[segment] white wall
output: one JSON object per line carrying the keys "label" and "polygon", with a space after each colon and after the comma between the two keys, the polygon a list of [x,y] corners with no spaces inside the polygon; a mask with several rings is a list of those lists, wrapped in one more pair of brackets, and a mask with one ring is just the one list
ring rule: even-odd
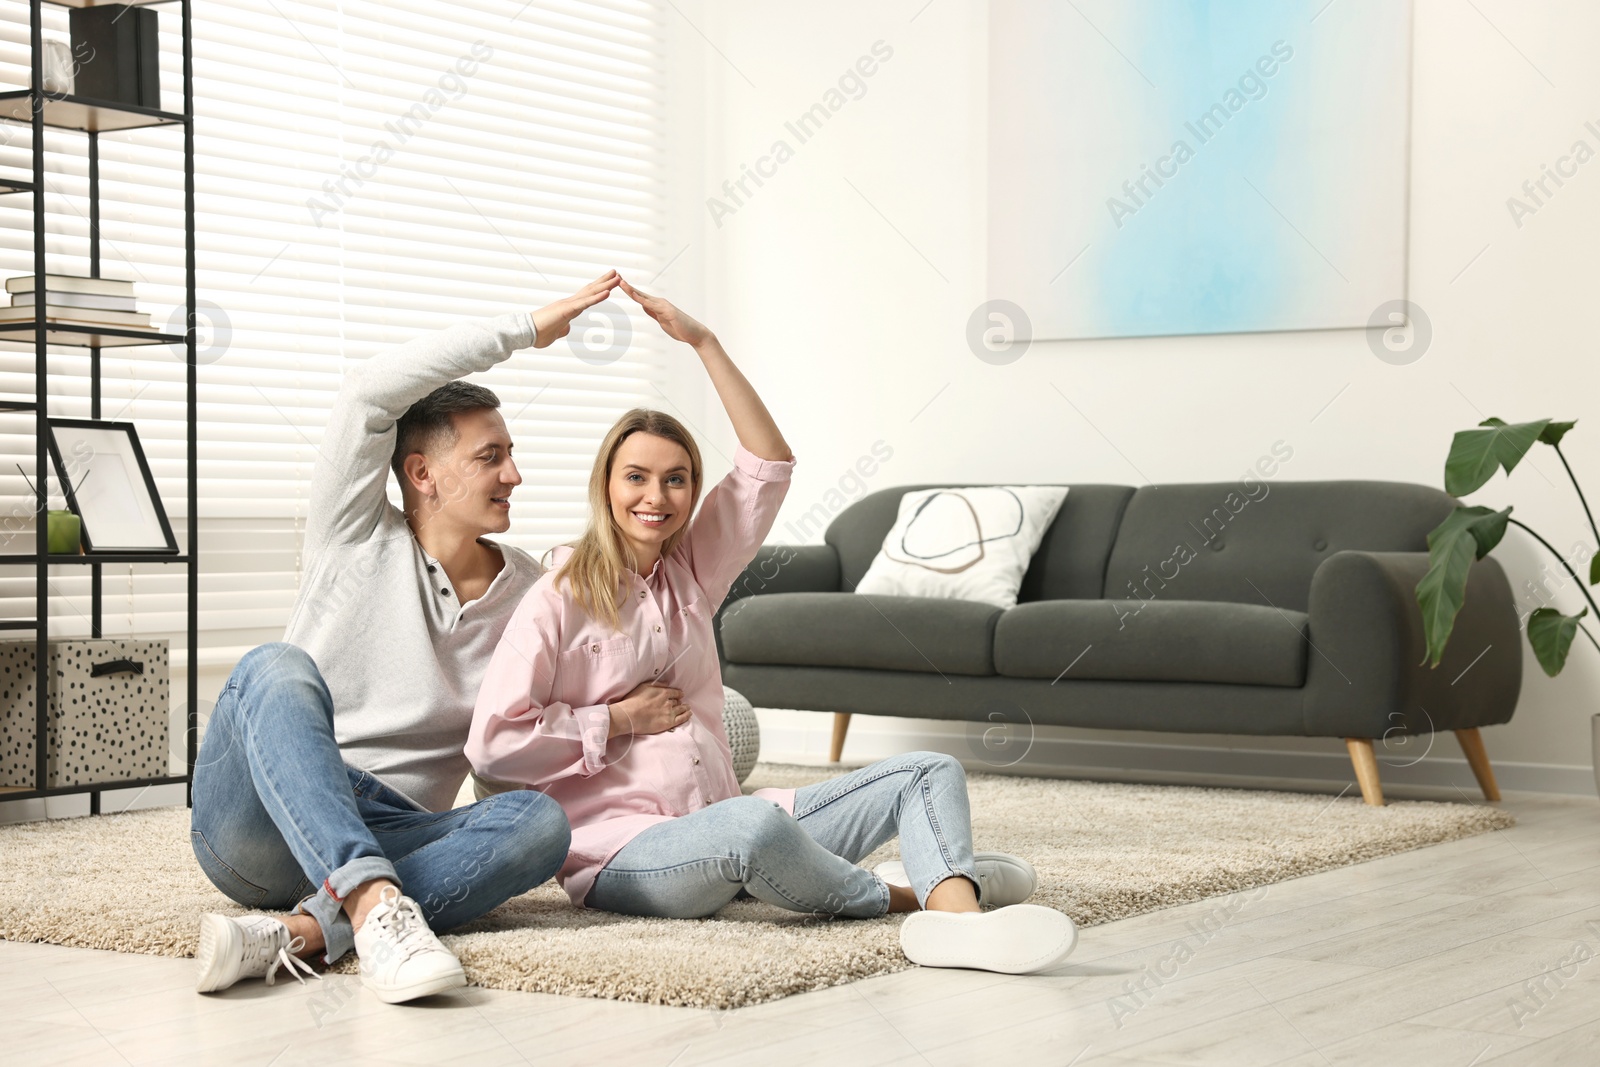
{"label": "white wall", "polygon": [[[1367,477],[1439,484],[1451,434],[1484,418],[1584,417],[1566,451],[1600,500],[1600,420],[1589,421],[1595,393],[1593,238],[1600,220],[1600,161],[1588,164],[1518,229],[1505,201],[1582,138],[1599,150],[1600,72],[1588,52],[1600,32],[1600,8],[1573,0],[1542,2],[1419,0],[1415,19],[1410,296],[1432,319],[1433,343],[1420,361],[1399,367],[1375,359],[1360,330],[1039,344],[1011,366],[986,365],[965,346],[965,321],[985,293],[987,4],[952,0],[797,4],[709,2],[681,8],[706,79],[702,202],[785,138],[795,155],[718,226],[704,207],[690,263],[705,278],[705,315],[769,402],[801,460],[775,541],[880,439],[895,453],[867,488],[939,480],[1145,483],[1231,479],[1281,438],[1295,449],[1280,477],[1298,479]],[[1589,734],[1600,656],[1582,646],[1561,678],[1547,679],[1527,654],[1524,693],[1513,723],[1485,733],[1505,786],[1589,790]],[[1108,766],[1211,769],[1232,758],[1241,770],[1315,778],[1349,777],[1338,742],[1050,730],[1049,737],[1116,742],[1113,748],[1062,747],[1060,761]],[[1542,448],[1509,482],[1497,477],[1472,502],[1516,505],[1516,513],[1563,547],[1591,537],[1554,453]],[[799,145],[783,124],[809,108],[879,39],[894,53],[813,139]],[[922,722],[857,718],[847,759],[958,738]],[[1420,768],[1397,750],[1383,773],[1392,782],[1471,783],[1453,740],[1442,739]],[[769,753],[824,755],[826,721],[821,715],[765,714]],[[1536,551],[1516,531],[1496,553],[1518,586],[1539,574]],[[1038,122],[1065,122],[1102,102],[1088,98],[1057,107],[1041,101]],[[1275,750],[1284,754],[1240,761],[1219,749]],[[721,417],[707,419],[707,431],[726,448],[732,442]],[[1557,604],[1570,611],[1582,603],[1569,588]]]}

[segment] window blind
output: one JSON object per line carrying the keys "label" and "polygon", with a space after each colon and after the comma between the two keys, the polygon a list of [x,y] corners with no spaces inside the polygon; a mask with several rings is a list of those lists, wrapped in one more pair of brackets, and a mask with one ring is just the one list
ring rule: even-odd
{"label": "window blind", "polygon": [[[280,638],[299,582],[308,482],[328,412],[346,367],[392,345],[461,320],[543,306],[612,267],[648,280],[666,261],[663,17],[656,0],[393,2],[230,0],[193,7],[199,344],[200,655],[203,663],[228,664],[249,646]],[[623,409],[651,402],[666,372],[663,338],[636,314],[626,351],[579,360],[568,341],[518,355],[481,379],[499,394],[525,480],[513,497],[511,543],[536,552],[575,535],[583,523],[587,470],[603,432]],[[99,135],[101,275],[135,282],[141,310],[181,333],[184,294],[182,131],[176,126]],[[102,418],[135,422],[180,544],[185,520],[184,365],[179,345],[104,349]],[[83,133],[46,130],[47,242],[52,273],[89,273],[88,171]],[[169,636],[180,664],[185,608],[183,568],[174,565],[105,565],[104,633]],[[13,517],[0,532],[0,551],[31,551],[32,415],[0,415],[0,511]],[[89,633],[89,574],[84,567],[51,568],[52,633],[69,636]],[[0,195],[0,275],[32,274],[31,197]],[[88,354],[63,347],[50,355],[51,415],[89,416]],[[25,88],[29,64],[27,5],[6,5],[0,24],[0,82]],[[162,108],[182,110],[179,7],[161,4]],[[17,619],[33,615],[31,567],[0,566],[0,613]],[[32,349],[0,353],[0,399],[33,397]],[[0,132],[0,174],[26,176],[32,131],[19,125]],[[67,40],[67,11],[45,5],[45,37]],[[595,323],[590,342],[607,342],[605,324]]]}

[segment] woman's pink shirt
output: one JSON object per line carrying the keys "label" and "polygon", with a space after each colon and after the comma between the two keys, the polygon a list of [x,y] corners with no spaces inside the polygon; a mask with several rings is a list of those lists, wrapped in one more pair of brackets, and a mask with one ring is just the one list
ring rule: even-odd
{"label": "woman's pink shirt", "polygon": [[[557,577],[571,550],[564,545],[515,611],[493,655],[480,690],[465,751],[478,775],[541,790],[561,805],[572,827],[571,848],[557,879],[575,905],[581,906],[599,871],[629,840],[648,827],[741,794],[721,718],[723,692],[711,619],[768,534],[787,491],[794,461],[762,460],[740,446],[736,449],[734,469],[706,494],[681,543],[646,576],[630,573],[618,631],[588,617]],[[692,717],[683,725],[662,733],[611,737],[609,706],[648,680],[681,690]],[[793,813],[793,789],[762,789],[755,791]]]}

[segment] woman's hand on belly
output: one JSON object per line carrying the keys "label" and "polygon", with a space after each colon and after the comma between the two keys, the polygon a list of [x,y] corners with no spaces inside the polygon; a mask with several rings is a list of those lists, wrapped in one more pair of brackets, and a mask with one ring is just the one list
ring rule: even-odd
{"label": "woman's hand on belly", "polygon": [[688,721],[691,714],[690,707],[682,702],[682,690],[662,686],[652,681],[641,684],[619,701],[609,704],[611,728],[608,738],[626,734],[654,734],[664,732]]}

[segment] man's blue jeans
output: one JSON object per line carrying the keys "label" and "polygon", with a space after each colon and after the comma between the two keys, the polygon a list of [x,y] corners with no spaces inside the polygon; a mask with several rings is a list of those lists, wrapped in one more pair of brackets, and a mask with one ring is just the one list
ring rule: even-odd
{"label": "man's blue jeans", "polygon": [[534,790],[509,792],[445,812],[422,811],[368,773],[344,764],[334,738],[332,697],[312,658],[296,646],[277,642],[254,649],[241,660],[226,683],[208,724],[195,768],[191,840],[200,867],[219,890],[246,908],[302,911],[316,918],[326,943],[325,958],[330,964],[353,947],[353,929],[341,902],[361,884],[380,877],[392,880],[418,904],[432,929],[439,933],[475,918],[551,878],[565,861],[571,828],[558,804]]}
{"label": "man's blue jeans", "polygon": [[750,795],[723,800],[688,815],[650,826],[627,844],[601,870],[584,903],[590,908],[636,915],[685,918],[708,917],[741,893],[792,910],[866,919],[886,914],[891,900],[885,883],[856,863],[890,838],[898,836],[902,861],[920,905],[938,882],[957,874],[967,877],[978,891],[971,841],[970,812],[964,769],[956,758],[936,752],[913,752],[886,759],[840,777],[797,789],[792,817],[776,803]]}

